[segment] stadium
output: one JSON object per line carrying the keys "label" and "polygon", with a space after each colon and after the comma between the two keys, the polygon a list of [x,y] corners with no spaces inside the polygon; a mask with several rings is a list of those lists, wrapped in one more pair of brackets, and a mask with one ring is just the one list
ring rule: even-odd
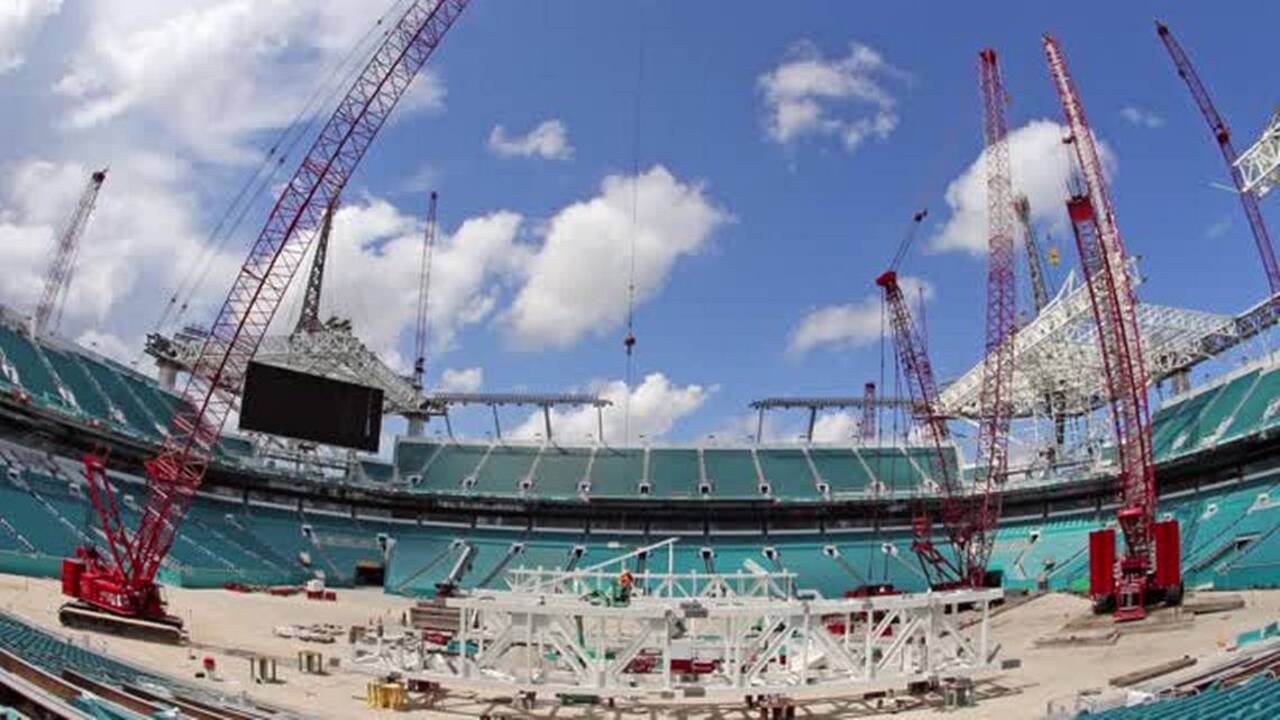
{"label": "stadium", "polygon": [[[1116,229],[1105,173],[1062,49],[1051,34],[1041,41],[1064,114],[1076,185],[1063,197],[1081,267],[1047,284],[1036,232],[1010,182],[1003,79],[994,50],[979,53],[992,240],[987,258],[986,354],[955,378],[935,379],[919,311],[897,282],[898,264],[927,213],[916,212],[891,268],[877,279],[897,382],[857,382],[861,395],[764,397],[751,402],[752,439],[610,442],[603,418],[613,402],[597,393],[447,391],[424,386],[425,327],[436,196],[425,229],[415,371],[406,373],[362,343],[360,326],[319,311],[336,200],[392,110],[470,4],[465,0],[405,2],[352,66],[354,79],[280,195],[214,320],[147,336],[147,363],[131,366],[55,331],[77,250],[110,172],[93,172],[57,241],[42,300],[33,308],[0,306],[0,715],[11,718],[572,717],[929,717],[1265,717],[1280,706],[1280,360],[1268,348],[1280,278],[1259,208],[1280,173],[1280,116],[1239,156],[1181,47],[1163,24],[1156,31],[1222,146],[1261,252],[1272,293],[1231,315],[1139,301],[1141,278]],[[832,410],[855,411],[858,431],[837,442],[815,436],[815,423]],[[565,408],[599,423],[589,442],[557,432]],[[799,412],[809,423],[797,440],[767,434],[771,417]],[[1035,288],[1034,308],[1019,319],[1011,286],[1024,273]],[[296,322],[272,323],[290,285],[304,289]],[[512,410],[529,415],[538,433],[512,436],[501,419]],[[401,420],[406,431],[379,447],[383,419]],[[490,425],[483,435],[454,428],[466,413]],[[629,361],[637,340],[629,326],[623,345]]]}

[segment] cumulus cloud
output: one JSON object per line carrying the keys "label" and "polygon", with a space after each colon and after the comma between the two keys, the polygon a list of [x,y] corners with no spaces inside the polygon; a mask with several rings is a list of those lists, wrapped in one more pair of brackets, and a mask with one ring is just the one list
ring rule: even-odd
{"label": "cumulus cloud", "polygon": [[[321,313],[352,318],[362,339],[391,364],[405,365],[395,349],[402,337],[415,324],[425,218],[405,214],[382,198],[370,197],[341,207],[335,215],[326,267]],[[450,234],[439,228],[433,257],[428,319],[431,351],[438,353],[453,348],[457,333],[464,327],[484,321],[494,313],[505,285],[518,277],[530,251],[516,241],[522,218],[516,213],[499,211],[467,219]],[[278,314],[277,323],[294,323],[300,306],[309,259],[290,287],[286,305],[291,311]]]}
{"label": "cumulus cloud", "polygon": [[632,243],[634,247],[635,292],[637,303],[650,299],[662,288],[678,259],[697,252],[705,246],[714,231],[732,218],[705,195],[702,185],[681,182],[660,164],[637,176],[608,176],[596,197],[568,205],[549,220],[543,243],[529,265],[529,278],[516,296],[506,318],[512,337],[523,348],[567,347],[586,334],[603,332],[619,325],[626,318]]}
{"label": "cumulus cloud", "polygon": [[[827,306],[814,310],[805,315],[792,331],[788,343],[788,354],[799,356],[817,347],[826,346],[834,348],[855,348],[872,344],[880,339],[882,328],[882,298],[878,295],[870,295],[857,302]],[[908,302],[914,303],[922,294],[926,301],[931,300],[935,293],[933,286],[922,279],[906,276],[899,276],[899,284]]]}
{"label": "cumulus cloud", "polygon": [[478,392],[483,384],[483,367],[472,367],[461,369],[447,368],[443,371],[439,384],[439,390],[450,392]]}
{"label": "cumulus cloud", "polygon": [[[67,122],[74,129],[96,128],[129,116],[145,119],[149,127],[172,135],[172,140],[203,158],[224,161],[248,161],[255,156],[243,143],[252,131],[285,126],[306,103],[312,89],[373,23],[366,4],[355,0],[325,3],[291,0],[264,3],[253,0],[205,0],[178,4],[161,0],[99,0],[86,5],[87,31],[54,90],[70,103]],[[402,117],[408,109],[438,106],[444,98],[440,79],[428,72],[408,94],[396,115]]]}
{"label": "cumulus cloud", "polygon": [[[765,415],[762,428],[756,412],[735,416],[712,434],[722,443],[729,444],[754,441],[758,428],[761,435],[758,442],[768,445],[788,445],[805,443],[806,421],[795,420],[797,413],[792,414],[773,412]],[[859,427],[859,418],[849,411],[820,412],[814,424],[812,443],[817,444],[848,444]]]}
{"label": "cumulus cloud", "polygon": [[63,0],[8,0],[0,5],[0,76],[22,66],[25,61],[26,48],[33,40],[47,20],[61,10]]}
{"label": "cumulus cloud", "polygon": [[536,157],[555,160],[566,160],[573,156],[573,148],[569,143],[567,127],[563,122],[557,119],[548,119],[524,135],[508,135],[503,125],[495,125],[488,138],[488,146],[491,151],[502,157]]}
{"label": "cumulus cloud", "polygon": [[1130,123],[1136,126],[1152,129],[1162,127],[1165,123],[1164,118],[1152,111],[1135,106],[1127,106],[1121,109],[1121,116]]}
{"label": "cumulus cloud", "polygon": [[792,48],[787,59],[757,80],[767,111],[766,127],[769,138],[781,144],[788,144],[808,136],[837,138],[850,153],[854,151],[870,138],[885,140],[898,125],[897,101],[886,85],[906,78],[905,74],[893,66],[877,50],[858,42],[851,42],[848,53],[842,57],[825,57],[812,43],[802,42]]}
{"label": "cumulus cloud", "polygon": [[[1064,126],[1050,120],[1038,119],[1012,131],[1008,135],[1012,180],[1015,192],[1028,196],[1033,223],[1048,223],[1056,232],[1064,233],[1068,230],[1065,210],[1065,199],[1071,172],[1069,149],[1061,142],[1066,133]],[[985,149],[963,173],[948,185],[944,196],[952,214],[929,242],[930,249],[937,251],[963,251],[982,256],[987,252],[988,232]],[[1115,156],[1105,143],[1098,142],[1104,168],[1111,174],[1116,166]]]}
{"label": "cumulus cloud", "polygon": [[1231,218],[1224,216],[1213,223],[1205,230],[1205,238],[1212,240],[1216,240],[1225,236],[1230,230],[1233,224]]}
{"label": "cumulus cloud", "polygon": [[[152,301],[145,317],[122,318],[132,335],[154,319],[155,288],[171,286],[172,279],[188,273],[203,255],[201,241],[190,220],[197,214],[194,198],[174,189],[175,178],[183,173],[182,165],[159,155],[132,153],[113,164],[81,240],[74,272],[65,301],[64,327],[95,325],[122,306],[146,294]],[[77,163],[27,159],[7,167],[0,212],[0,265],[6,268],[6,281],[0,284],[0,301],[22,309],[32,308],[38,299],[56,240],[87,184],[91,168]],[[238,263],[233,257],[215,253],[208,259],[219,276],[230,277]],[[193,298],[194,306],[204,306],[214,300],[206,293]]]}
{"label": "cumulus cloud", "polygon": [[[624,381],[618,380],[593,383],[589,390],[614,403],[603,410],[604,440],[609,443],[619,445],[625,442],[628,429],[633,443],[642,435],[650,439],[658,438],[670,431],[677,421],[697,411],[718,388],[695,384],[677,385],[661,372],[655,372],[646,376],[640,384],[630,389]],[[569,442],[578,442],[596,435],[598,419],[596,408],[584,407],[567,410],[552,409],[552,427],[556,437]],[[540,411],[531,414],[510,434],[514,437],[529,439],[540,436],[544,432],[543,417]],[[630,415],[629,424],[627,420],[628,408]]]}

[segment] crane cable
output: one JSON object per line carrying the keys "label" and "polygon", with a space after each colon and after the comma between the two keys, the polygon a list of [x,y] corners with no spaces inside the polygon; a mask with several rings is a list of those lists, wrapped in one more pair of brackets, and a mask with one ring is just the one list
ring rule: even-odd
{"label": "crane cable", "polygon": [[635,329],[636,267],[638,225],[638,193],[640,180],[639,169],[640,125],[641,103],[644,78],[645,46],[642,22],[637,24],[641,31],[637,57],[637,70],[635,91],[633,95],[632,155],[631,222],[627,295],[627,333],[623,341],[625,352],[624,440],[624,445],[629,445],[631,440],[631,397],[634,391],[634,368],[633,359],[636,342]]}
{"label": "crane cable", "polygon": [[[220,217],[203,248],[200,261],[190,266],[163,308],[153,327],[153,332],[161,332],[171,322],[179,322],[190,308],[191,300],[204,285],[214,264],[213,260],[239,228],[256,198],[274,181],[280,169],[293,153],[303,139],[311,136],[322,115],[316,110],[334,104],[333,100],[363,67],[352,60],[366,56],[373,40],[386,19],[409,0],[393,0],[387,10],[351,45],[343,56],[333,64],[292,119],[278,135],[261,161],[247,178]],[[389,31],[383,30],[381,38]]]}

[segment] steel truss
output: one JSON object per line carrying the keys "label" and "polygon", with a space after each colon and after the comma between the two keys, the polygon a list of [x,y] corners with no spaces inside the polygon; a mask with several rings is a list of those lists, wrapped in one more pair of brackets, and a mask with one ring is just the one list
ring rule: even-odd
{"label": "steel truss", "polygon": [[1235,164],[1242,178],[1242,192],[1251,192],[1262,198],[1280,183],[1280,109],[1272,117],[1262,132],[1258,141],[1239,157]]}
{"label": "steel truss", "polygon": [[[997,648],[989,644],[990,605],[1003,595],[999,588],[852,599],[808,600],[749,597],[687,599],[638,596],[625,605],[607,606],[569,595],[493,592],[444,600],[445,607],[459,611],[459,632],[444,644],[416,640],[370,639],[360,662],[444,687],[501,694],[592,695],[603,698],[626,698],[643,704],[702,703],[740,703],[746,695],[775,695],[801,701],[843,697],[920,682],[939,682],[998,669]],[[960,616],[962,607],[972,607],[972,616]]]}
{"label": "steel truss", "polygon": [[[1009,399],[1016,417],[1031,417],[1052,414],[1083,415],[1099,408],[1108,396],[1087,287],[1072,272],[1054,298],[1036,318],[1018,330],[1014,343],[1014,364],[1012,388]],[[1144,303],[1138,305],[1138,318],[1148,376],[1153,382],[1171,376],[1236,345],[1276,322],[1276,315],[1268,301],[1235,317],[1183,308]],[[941,391],[942,412],[954,417],[980,417],[980,395],[983,365],[981,361]],[[1129,269],[1136,284],[1136,266]]]}

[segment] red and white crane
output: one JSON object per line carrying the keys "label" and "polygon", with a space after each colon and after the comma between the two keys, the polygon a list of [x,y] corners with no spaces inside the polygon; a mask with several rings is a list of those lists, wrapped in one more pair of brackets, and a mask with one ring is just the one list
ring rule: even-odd
{"label": "red and white crane", "polygon": [[1166,25],[1157,21],[1156,26],[1158,35],[1168,51],[1180,77],[1186,82],[1197,105],[1208,124],[1227,164],[1251,229],[1267,280],[1270,294],[1280,293],[1280,267],[1277,263],[1270,235],[1260,210],[1256,193],[1246,191],[1244,179],[1237,164],[1238,156],[1231,139],[1230,128],[1217,110],[1189,58]]}
{"label": "red and white crane", "polygon": [[1051,34],[1044,35],[1043,43],[1051,77],[1063,107],[1068,134],[1064,142],[1071,150],[1082,186],[1075,189],[1066,203],[1092,305],[1114,427],[1119,469],[1120,506],[1116,515],[1124,540],[1124,553],[1116,560],[1115,530],[1108,528],[1090,534],[1091,593],[1099,610],[1115,606],[1117,621],[1144,618],[1146,604],[1160,597],[1175,602],[1182,598],[1177,521],[1155,522],[1156,493],[1146,373],[1139,330],[1137,303],[1129,272],[1129,259],[1119,230],[1097,147],[1060,45]]}
{"label": "red and white crane", "polygon": [[59,238],[52,260],[46,273],[43,291],[32,320],[34,334],[42,334],[50,330],[49,324],[65,299],[73,272],[81,238],[92,214],[107,173],[106,169],[93,172],[77,203],[76,208]]}
{"label": "red and white crane", "polygon": [[970,505],[965,515],[967,541],[966,580],[972,587],[983,584],[1000,512],[1004,485],[1008,471],[1008,448],[1012,409],[1009,401],[1012,390],[1014,358],[1014,340],[1017,327],[1014,236],[1015,218],[1015,200],[1012,185],[1005,106],[1007,98],[995,49],[988,48],[979,52],[979,71],[984,123],[988,224],[988,271],[986,297],[984,361],[980,399],[980,418],[974,488],[966,504]]}
{"label": "red and white crane", "polygon": [[[1008,397],[1012,383],[1014,337],[1016,330],[1016,291],[1014,265],[1014,205],[1004,104],[1006,96],[995,50],[985,49],[979,53],[979,85],[983,109],[988,207],[988,277],[985,316],[984,360],[975,483],[967,489],[947,462],[944,445],[949,433],[939,409],[937,386],[922,338],[915,329],[893,269],[876,279],[883,289],[895,337],[895,344],[921,427],[933,447],[932,470],[943,496],[941,521],[951,549],[950,555],[936,546],[928,513],[919,513],[914,523],[913,548],[935,587],[981,587],[987,584],[987,568],[1001,507],[1001,496],[1008,466],[1008,443],[1011,415]],[[922,212],[915,216],[916,226],[923,217]]]}
{"label": "red and white crane", "polygon": [[86,457],[86,472],[92,500],[101,520],[110,558],[87,546],[63,563],[63,591],[75,599],[60,613],[64,623],[136,628],[139,632],[173,639],[181,636],[181,620],[167,614],[155,578],[175,539],[191,498],[201,483],[248,366],[332,201],[339,195],[391,112],[470,0],[418,0],[407,7],[371,57],[280,194],[214,322],[191,373],[161,451],[146,464],[148,490],[137,527],[127,528],[118,510],[101,455]]}

